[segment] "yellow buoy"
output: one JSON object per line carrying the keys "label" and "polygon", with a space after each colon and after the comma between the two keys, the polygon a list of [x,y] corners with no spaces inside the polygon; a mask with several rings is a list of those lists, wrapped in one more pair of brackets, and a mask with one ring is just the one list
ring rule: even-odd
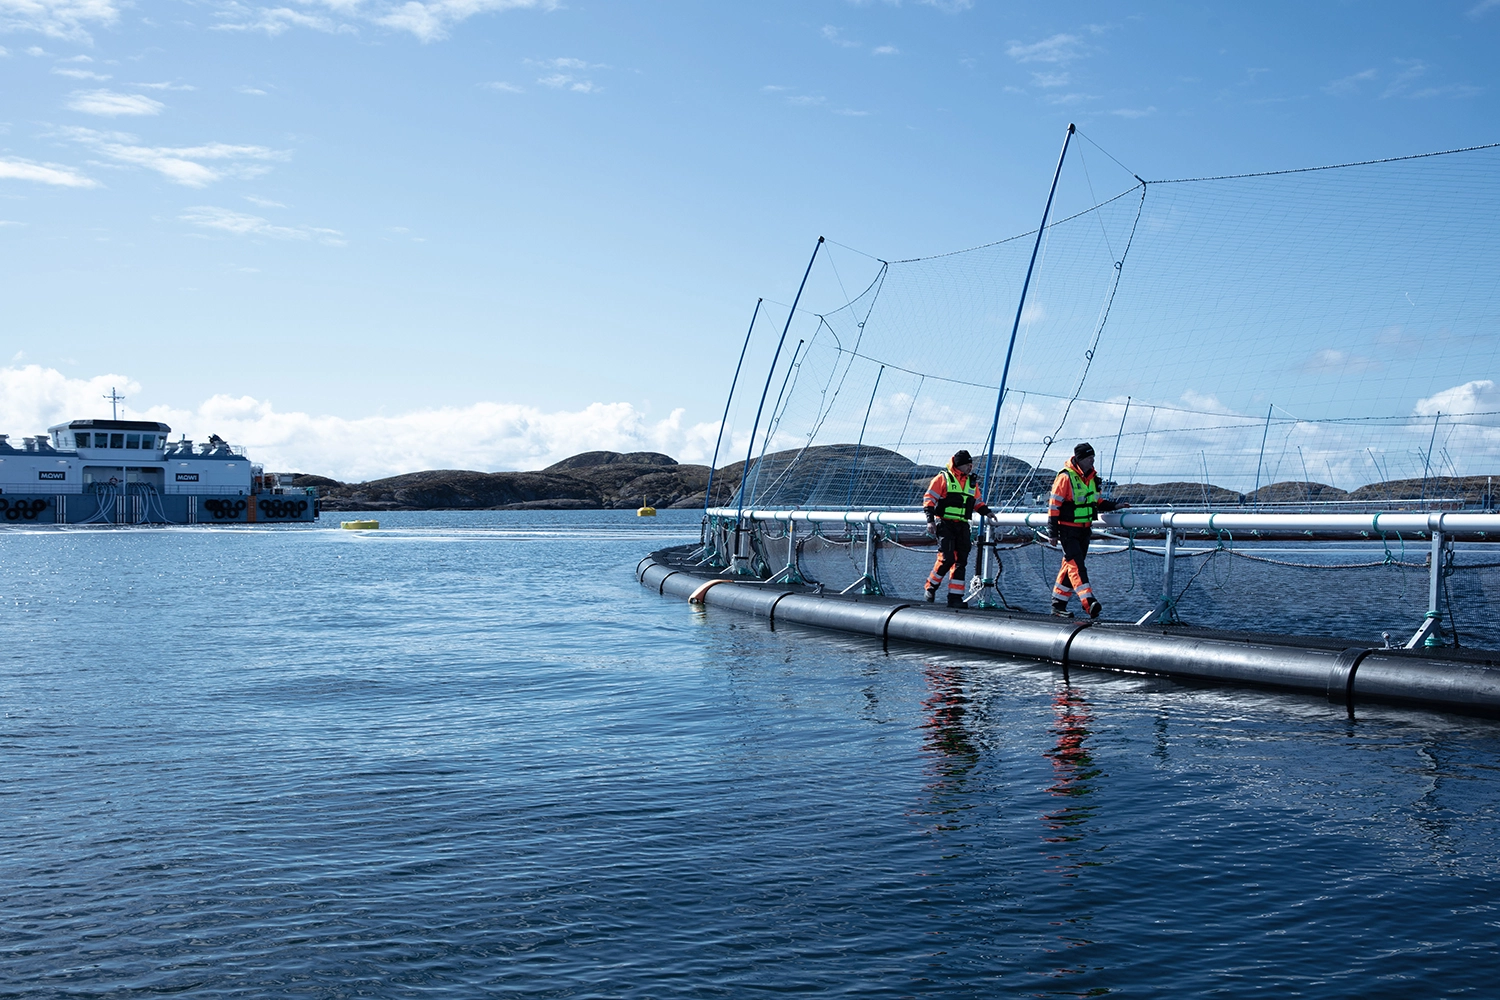
{"label": "yellow buoy", "polygon": [[654,517],[657,513],[656,508],[650,505],[639,508],[636,513],[638,517]]}
{"label": "yellow buoy", "polygon": [[377,530],[380,526],[379,520],[354,520],[341,522],[341,528],[351,530]]}

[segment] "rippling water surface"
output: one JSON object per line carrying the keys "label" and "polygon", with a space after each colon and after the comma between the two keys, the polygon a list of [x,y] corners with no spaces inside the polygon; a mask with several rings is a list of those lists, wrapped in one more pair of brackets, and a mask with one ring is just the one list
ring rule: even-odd
{"label": "rippling water surface", "polygon": [[0,996],[121,997],[175,993],[207,997],[713,997],[808,992],[870,996],[1491,996],[1500,938],[1500,724],[1391,709],[1364,709],[1356,722],[1316,699],[1075,673],[1071,687],[1046,666],[897,647],[696,609],[638,587],[631,570],[648,550],[697,537],[695,514],[532,513],[384,514],[380,533],[316,530],[0,530],[7,599],[0,620]]}

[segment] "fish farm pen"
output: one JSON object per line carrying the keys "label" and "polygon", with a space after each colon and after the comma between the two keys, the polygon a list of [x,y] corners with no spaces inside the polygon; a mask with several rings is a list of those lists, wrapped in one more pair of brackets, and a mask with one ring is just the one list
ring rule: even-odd
{"label": "fish farm pen", "polygon": [[[1352,710],[1361,701],[1399,702],[1500,717],[1500,529],[1491,476],[1500,463],[1500,317],[1500,244],[1478,205],[1500,204],[1500,145],[1303,169],[1148,182],[1069,125],[1037,229],[964,251],[892,261],[819,238],[789,307],[758,300],[731,384],[707,492],[701,544],[651,554],[637,567],[641,583],[660,593],[802,625],[1085,667],[1314,692]],[[1081,441],[1093,443],[1103,495],[1126,505],[1093,521],[1087,574],[1105,612],[1097,619],[1054,616],[1047,605],[1062,556],[1048,538],[1048,496],[1063,461]],[[938,548],[919,503],[927,485],[957,451],[973,449],[979,496],[993,516],[971,520],[972,560],[963,569],[962,607],[934,607],[922,594]],[[719,468],[719,453],[744,458]]]}

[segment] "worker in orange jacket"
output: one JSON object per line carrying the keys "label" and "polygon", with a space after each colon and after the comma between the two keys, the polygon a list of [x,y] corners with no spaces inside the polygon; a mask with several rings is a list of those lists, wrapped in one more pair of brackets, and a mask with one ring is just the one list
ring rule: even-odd
{"label": "worker in orange jacket", "polygon": [[1097,618],[1103,607],[1093,593],[1085,564],[1095,513],[1125,508],[1129,504],[1101,498],[1094,463],[1095,452],[1091,445],[1086,442],[1075,445],[1074,454],[1055,478],[1049,502],[1048,531],[1050,540],[1063,548],[1063,560],[1053,589],[1052,614],[1070,618],[1068,602],[1076,593],[1090,618]]}
{"label": "worker in orange jacket", "polygon": [[949,576],[948,607],[963,607],[967,585],[966,564],[972,547],[969,520],[975,511],[987,517],[991,509],[977,498],[979,485],[976,477],[972,475],[973,459],[967,450],[960,450],[952,456],[947,467],[932,479],[923,500],[929,530],[939,541],[939,553],[925,586],[925,600],[930,603],[934,602],[944,575]]}

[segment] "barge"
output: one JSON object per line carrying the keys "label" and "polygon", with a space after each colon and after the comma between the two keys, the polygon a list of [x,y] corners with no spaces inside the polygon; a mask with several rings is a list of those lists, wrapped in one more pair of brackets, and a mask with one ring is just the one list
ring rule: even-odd
{"label": "barge", "polygon": [[49,427],[48,434],[24,438],[20,448],[9,444],[9,435],[0,435],[0,525],[73,524],[190,524],[311,523],[319,517],[317,490],[286,485],[246,457],[243,448],[232,446],[216,435],[199,444],[184,437],[171,442],[169,425],[156,421],[98,419],[73,421]]}

